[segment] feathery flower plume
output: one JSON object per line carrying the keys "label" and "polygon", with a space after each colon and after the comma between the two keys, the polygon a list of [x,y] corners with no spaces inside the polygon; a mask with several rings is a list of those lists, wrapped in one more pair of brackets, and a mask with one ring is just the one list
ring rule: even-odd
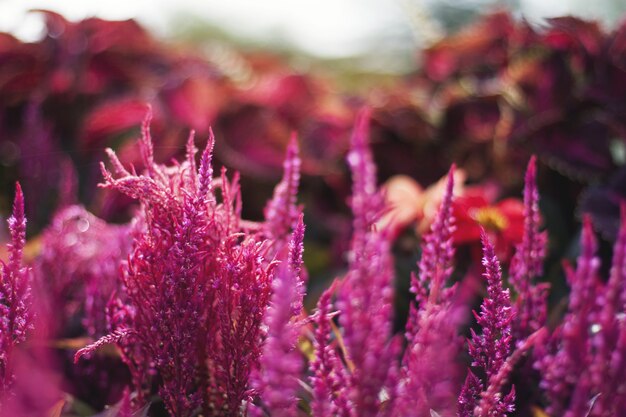
{"label": "feathery flower plume", "polygon": [[619,232],[613,250],[613,258],[609,278],[602,295],[597,298],[598,308],[597,322],[593,324],[591,329],[595,351],[592,365],[589,369],[594,390],[593,394],[600,393],[592,409],[591,416],[616,416],[620,413],[626,413],[626,202],[621,203],[621,220]]}
{"label": "feathery flower plume", "polygon": [[407,416],[417,416],[426,415],[432,410],[446,415],[454,412],[458,390],[458,370],[454,363],[462,347],[462,340],[457,333],[462,317],[462,308],[452,300],[455,287],[443,289],[453,270],[454,250],[452,236],[454,229],[454,217],[452,211],[452,205],[454,182],[454,165],[448,175],[445,194],[429,233],[424,238],[422,244],[422,257],[418,264],[419,274],[411,276],[411,290],[416,296],[417,307],[411,303],[406,335],[408,345],[404,355],[404,366],[401,372],[401,383],[396,413]]}
{"label": "feathery flower plume", "polygon": [[145,232],[137,236],[122,275],[124,293],[122,298],[110,306],[111,317],[128,332],[128,337],[114,339],[122,349],[128,363],[137,365],[134,381],[140,396],[143,387],[150,386],[150,369],[140,369],[140,364],[152,364],[160,382],[159,393],[172,417],[188,417],[200,409],[205,416],[236,416],[249,393],[248,383],[251,370],[257,366],[260,350],[262,317],[269,300],[275,264],[265,256],[271,244],[258,235],[241,228],[241,205],[237,175],[230,182],[223,168],[219,181],[212,178],[211,155],[214,141],[211,135],[195,173],[193,135],[187,145],[187,160],[173,166],[158,165],[154,162],[148,115],[143,125],[140,147],[146,171],[140,175],[125,169],[111,150],[109,154],[116,177],[103,166],[104,187],[117,190],[141,202]]}
{"label": "feathery flower plume", "polygon": [[336,348],[331,343],[331,322],[333,314],[331,298],[337,286],[338,281],[334,281],[332,285],[323,292],[318,301],[316,313],[312,319],[315,325],[314,338],[314,358],[310,364],[311,374],[311,384],[313,391],[311,406],[313,417],[326,417],[335,416],[346,417],[350,416],[345,382],[346,378],[344,366],[336,352]]}
{"label": "feathery flower plume", "polygon": [[272,286],[273,292],[270,305],[265,315],[264,322],[268,330],[261,358],[258,379],[258,389],[265,409],[269,412],[272,417],[291,417],[295,415],[297,399],[296,395],[299,388],[299,380],[302,370],[302,358],[296,347],[303,322],[301,316],[304,293],[305,289],[301,278],[304,231],[304,223],[300,215],[290,243],[288,259],[280,265]]}
{"label": "feathery flower plume", "polygon": [[[500,264],[495,254],[494,247],[484,230],[482,234],[483,254],[482,264],[485,268],[484,276],[487,282],[487,296],[481,305],[480,314],[474,312],[478,324],[482,330],[479,335],[472,330],[472,339],[469,343],[469,353],[473,360],[471,366],[481,368],[486,376],[486,381],[480,381],[481,392],[488,388],[485,386],[497,376],[510,354],[512,337],[511,333],[512,311],[508,290],[503,289]],[[489,405],[490,412],[489,417],[500,417],[513,410],[514,394],[514,388],[510,393],[503,397],[499,392],[493,393],[493,398],[484,399]],[[459,399],[460,412],[465,413],[478,404],[478,397],[471,398],[477,391],[477,383],[470,370],[468,379]]]}
{"label": "feathery flower plume", "polygon": [[[59,328],[49,329],[53,335],[74,319],[80,318],[89,336],[97,338],[107,333],[106,306],[112,294],[119,289],[119,266],[130,250],[134,225],[117,225],[109,224],[90,213],[84,207],[75,205],[66,207],[56,213],[51,223],[42,234],[42,249],[34,266],[34,283],[40,302],[45,302],[45,309],[50,315],[55,314],[56,318],[52,324]],[[80,317],[81,311],[85,316]]]}
{"label": "feathery flower plume", "polygon": [[515,366],[526,353],[535,345],[543,341],[546,335],[545,329],[541,328],[523,341],[505,361],[496,374],[492,375],[488,382],[487,388],[480,394],[481,400],[473,411],[475,415],[480,417],[499,416],[505,415],[506,413],[514,411],[513,405],[515,397],[515,387],[513,386],[511,390],[503,400],[500,400],[501,396],[500,393],[514,369]]}
{"label": "feathery flower plume", "polygon": [[12,352],[15,346],[25,341],[27,332],[31,325],[31,314],[30,307],[31,299],[30,276],[30,269],[23,264],[23,251],[25,243],[26,229],[26,219],[24,213],[24,198],[20,184],[16,183],[15,195],[12,214],[8,220],[8,224],[11,240],[8,245],[9,258],[7,263],[0,261],[0,397],[4,396],[12,384],[13,380],[13,371],[11,367]]}
{"label": "feathery flower plume", "polygon": [[541,387],[545,390],[550,401],[548,412],[569,417],[584,415],[595,417],[623,416],[626,404],[626,308],[624,295],[626,291],[626,206],[623,202],[621,223],[613,253],[613,260],[608,282],[604,285],[598,280],[599,260],[596,256],[597,246],[589,217],[584,219],[580,254],[576,271],[569,271],[568,277],[571,285],[570,304],[562,325],[553,333],[550,345],[539,353],[535,366],[542,371]]}
{"label": "feathery flower plume", "polygon": [[353,187],[351,205],[354,217],[353,224],[353,233],[350,251],[349,269],[340,289],[337,306],[340,311],[339,321],[344,331],[343,337],[349,360],[353,366],[348,380],[351,415],[364,417],[377,415],[381,405],[381,393],[389,388],[388,377],[395,359],[395,348],[390,344],[393,289],[392,285],[393,273],[388,236],[382,231],[376,230],[373,226],[384,209],[384,201],[376,185],[376,169],[367,143],[369,116],[369,112],[365,109],[358,116],[349,154],[347,160],[352,172]]}
{"label": "feathery flower plume", "polygon": [[552,335],[550,346],[539,351],[535,366],[540,369],[542,376],[541,386],[545,391],[549,400],[547,411],[550,415],[572,417],[586,414],[589,410],[589,403],[592,397],[592,382],[588,370],[592,363],[592,341],[590,335],[596,314],[596,300],[598,289],[598,273],[600,262],[596,255],[597,249],[597,242],[593,232],[590,218],[586,216],[583,222],[581,242],[581,252],[578,258],[576,270],[566,270],[571,289],[569,307],[562,324]]}
{"label": "feathery flower plume", "polygon": [[546,233],[539,231],[541,221],[538,203],[539,197],[536,181],[536,159],[533,155],[529,162],[525,177],[524,200],[524,231],[522,242],[518,245],[510,266],[510,281],[517,294],[517,298],[514,306],[515,316],[513,329],[514,339],[520,342],[545,324],[547,309],[546,297],[547,297],[548,284],[535,284],[533,280],[542,275],[547,238]]}
{"label": "feathery flower plume", "polygon": [[301,161],[299,155],[297,136],[293,133],[288,144],[284,162],[283,163],[283,176],[280,182],[275,187],[272,199],[268,201],[264,210],[265,221],[264,225],[267,234],[270,238],[287,241],[290,231],[296,227],[301,210],[297,206],[297,194],[299,185]]}
{"label": "feathery flower plume", "polygon": [[469,369],[468,373],[458,399],[458,408],[457,417],[474,417],[474,411],[483,389],[483,384],[480,378],[479,378]]}
{"label": "feathery flower plume", "polygon": [[430,232],[423,238],[422,247],[422,255],[418,265],[419,274],[411,276],[411,284],[410,291],[415,294],[418,302],[423,302],[427,299],[433,303],[438,303],[441,299],[445,300],[451,293],[444,291],[444,286],[453,269],[454,249],[452,236],[455,230],[452,206],[453,198],[455,165],[452,165],[448,174],[444,196],[435,218],[430,228]]}

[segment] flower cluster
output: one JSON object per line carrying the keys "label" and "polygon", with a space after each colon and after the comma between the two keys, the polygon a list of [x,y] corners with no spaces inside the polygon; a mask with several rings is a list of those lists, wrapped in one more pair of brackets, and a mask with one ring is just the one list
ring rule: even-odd
{"label": "flower cluster", "polygon": [[[105,181],[101,186],[118,190],[140,201],[142,205],[143,230],[135,239],[121,277],[123,292],[109,309],[113,332],[89,347],[80,351],[77,358],[96,349],[103,343],[118,343],[133,374],[136,390],[140,398],[150,384],[151,375],[156,371],[162,381],[159,392],[172,416],[187,417],[200,408],[205,415],[238,415],[242,401],[250,396],[248,379],[259,358],[264,312],[269,300],[276,265],[271,257],[273,241],[263,238],[262,227],[241,222],[241,203],[237,176],[229,180],[224,169],[219,178],[214,178],[211,163],[214,139],[210,138],[196,169],[193,135],[189,137],[186,159],[183,163],[168,167],[155,164],[147,117],[140,145],[146,172],[140,175],[126,170],[113,152],[109,153],[115,176],[102,166]],[[288,176],[295,177],[297,186],[297,172],[288,172]],[[291,155],[291,160],[297,160],[297,155]]]}
{"label": "flower cluster", "polygon": [[[139,200],[140,207],[130,225],[112,226],[74,205],[61,211],[43,237],[41,254],[35,262],[35,289],[51,276],[46,312],[53,306],[71,322],[74,314],[82,311],[84,333],[101,339],[75,352],[76,363],[96,365],[110,343],[118,349],[108,353],[121,358],[131,376],[123,389],[101,391],[120,400],[109,411],[118,416],[160,416],[152,403],[157,398],[171,417],[220,416],[307,416],[322,417],[456,415],[460,417],[503,417],[516,414],[517,386],[533,385],[534,373],[524,372],[525,380],[513,379],[530,350],[550,416],[617,416],[625,404],[626,348],[624,261],[626,254],[626,219],[619,231],[608,282],[601,281],[597,245],[589,218],[585,219],[577,269],[566,268],[572,289],[568,311],[561,325],[549,334],[546,328],[546,287],[539,280],[547,241],[540,223],[535,159],[531,159],[525,176],[523,237],[506,272],[486,231],[482,236],[485,295],[472,323],[469,311],[476,283],[474,270],[455,276],[455,166],[449,170],[439,207],[421,246],[421,257],[411,281],[412,300],[403,338],[393,332],[394,280],[391,224],[379,221],[386,210],[368,142],[369,111],[359,113],[347,160],[353,177],[351,204],[354,220],[346,273],[321,294],[315,312],[307,318],[305,309],[304,220],[296,197],[300,176],[300,158],[295,136],[287,147],[283,176],[266,208],[263,222],[243,221],[238,176],[213,175],[212,156],[215,139],[211,136],[197,163],[193,133],[188,139],[186,160],[165,165],[155,163],[148,116],[145,121],[139,145],[145,172],[125,167],[113,151],[109,151],[111,170],[102,165],[105,186]],[[18,186],[10,228],[12,240],[8,262],[2,264],[2,333],[4,390],[20,398],[28,398],[21,383],[10,387],[12,349],[24,340],[30,320],[30,270],[22,265],[25,225],[22,196]],[[471,361],[464,364],[462,332],[468,325],[471,336],[466,342]],[[99,383],[119,384],[111,367],[110,378]],[[15,380],[28,380],[22,369]],[[59,337],[47,328],[44,337]],[[513,293],[505,286],[508,275]]]}
{"label": "flower cluster", "polygon": [[537,351],[536,365],[542,375],[541,387],[546,391],[549,401],[548,412],[552,415],[574,416],[581,415],[604,417],[621,415],[625,408],[626,349],[625,296],[624,255],[626,240],[626,207],[622,206],[623,218],[613,253],[613,261],[608,282],[602,283],[598,278],[600,263],[596,256],[597,244],[589,217],[584,219],[581,241],[581,252],[575,270],[568,268],[567,273],[571,288],[571,292],[568,310],[561,325],[553,333],[549,344]]}

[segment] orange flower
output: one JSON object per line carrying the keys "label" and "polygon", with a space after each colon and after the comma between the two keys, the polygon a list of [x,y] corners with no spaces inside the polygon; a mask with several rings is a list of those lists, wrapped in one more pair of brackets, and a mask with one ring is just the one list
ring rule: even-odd
{"label": "orange flower", "polygon": [[[378,223],[378,227],[389,227],[395,237],[409,225],[415,222],[420,233],[427,231],[435,215],[444,195],[447,178],[447,175],[425,189],[412,178],[404,175],[398,175],[390,178],[383,186],[388,211],[382,217]],[[462,169],[457,169],[454,174],[455,185],[454,190],[454,195],[462,195],[466,174]]]}

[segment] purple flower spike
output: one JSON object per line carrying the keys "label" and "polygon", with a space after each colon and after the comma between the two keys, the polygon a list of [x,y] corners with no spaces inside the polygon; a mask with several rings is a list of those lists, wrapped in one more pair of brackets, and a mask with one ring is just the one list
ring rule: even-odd
{"label": "purple flower spike", "polygon": [[[210,129],[209,136],[206,146],[201,156],[199,171],[197,177],[198,184],[197,187],[197,194],[200,199],[209,198],[211,197],[213,177],[212,158],[215,142],[215,138],[212,129]],[[194,160],[193,155],[188,160]],[[191,168],[189,172],[194,172]]]}
{"label": "purple flower spike", "polygon": [[422,256],[418,266],[420,274],[411,276],[411,290],[416,296],[417,307],[412,303],[406,331],[407,347],[404,356],[404,367],[401,373],[401,382],[397,410],[400,415],[413,416],[427,415],[430,410],[446,415],[454,413],[460,383],[458,370],[454,363],[462,347],[462,340],[457,334],[459,326],[463,318],[463,309],[452,300],[456,287],[444,288],[453,270],[454,250],[452,236],[454,229],[454,219],[452,208],[454,181],[454,165],[448,175],[446,191],[430,231],[424,238],[422,244]]}
{"label": "purple flower spike", "polygon": [[591,380],[595,389],[594,393],[602,393],[594,405],[591,416],[620,415],[626,411],[626,321],[623,317],[626,317],[626,284],[626,202],[621,203],[621,220],[620,227],[613,251],[613,260],[609,278],[602,296],[598,297],[598,321],[592,325],[593,343],[596,347],[593,363],[590,368]]}
{"label": "purple flower spike", "polygon": [[331,300],[337,286],[337,280],[323,292],[317,303],[317,310],[312,319],[315,325],[314,340],[314,358],[310,364],[311,374],[311,384],[313,391],[313,398],[311,403],[312,417],[322,417],[339,416],[346,417],[350,416],[345,382],[345,371],[342,363],[338,356],[330,338],[331,330],[332,311],[333,306]]}
{"label": "purple flower spike", "polygon": [[536,181],[536,159],[533,155],[529,162],[525,177],[524,200],[524,231],[522,242],[516,247],[516,251],[511,263],[510,272],[510,281],[517,294],[517,299],[514,305],[515,316],[514,327],[514,339],[520,342],[545,324],[547,309],[546,297],[547,297],[548,284],[535,284],[534,280],[542,275],[547,237],[545,233],[539,230],[541,221],[538,203],[539,197]]}
{"label": "purple flower spike", "polygon": [[369,112],[365,110],[359,114],[353,135],[351,149],[348,155],[348,162],[352,172],[353,188],[351,203],[354,216],[352,238],[349,263],[349,270],[342,284],[337,305],[341,313],[339,319],[344,331],[344,340],[348,358],[353,366],[349,379],[349,399],[351,403],[351,415],[364,417],[377,415],[381,402],[381,395],[388,386],[388,378],[394,358],[394,349],[390,346],[393,287],[392,289],[393,269],[391,260],[389,240],[384,231],[375,230],[374,225],[384,208],[384,201],[376,185],[376,171],[367,142]]}
{"label": "purple flower spike", "polygon": [[515,366],[526,353],[535,345],[543,341],[546,335],[546,330],[542,328],[525,339],[517,348],[506,360],[497,372],[489,379],[487,389],[481,393],[481,399],[478,405],[474,411],[475,415],[480,417],[501,416],[514,411],[515,387],[502,399],[500,393],[514,369]]}
{"label": "purple flower spike", "polygon": [[412,275],[410,291],[415,294],[418,302],[428,300],[433,303],[439,303],[440,297],[444,299],[451,294],[443,291],[443,287],[453,270],[454,249],[452,235],[455,229],[452,207],[454,183],[454,176],[455,166],[451,165],[448,175],[445,193],[437,214],[431,226],[430,231],[424,238],[422,245],[422,255],[418,265],[419,273],[417,277]]}
{"label": "purple flower spike", "polygon": [[597,245],[590,218],[586,216],[583,222],[580,253],[575,272],[570,269],[566,271],[571,288],[569,308],[561,326],[553,333],[548,351],[540,351],[535,365],[542,373],[541,387],[545,390],[549,401],[547,411],[550,415],[571,417],[586,414],[589,410],[589,403],[593,395],[593,382],[589,370],[593,368],[592,333],[602,330],[599,323],[594,323],[597,316],[596,301],[599,289],[598,274],[600,263],[596,255]]}
{"label": "purple flower spike", "polygon": [[482,381],[470,370],[467,375],[466,379],[460,394],[458,401],[458,408],[457,417],[474,417],[474,410],[480,396],[483,386]]}
{"label": "purple flower spike", "polygon": [[264,211],[266,232],[269,237],[281,240],[286,240],[291,230],[295,228],[301,211],[297,206],[297,195],[300,179],[300,173],[301,161],[299,155],[297,136],[292,133],[287,149],[285,159],[283,165],[283,175],[282,179],[275,187],[272,199],[267,204]]}
{"label": "purple flower spike", "polygon": [[259,384],[258,389],[265,408],[274,417],[291,417],[295,415],[297,399],[296,395],[299,388],[299,380],[302,370],[302,358],[296,347],[303,322],[301,317],[304,292],[304,286],[301,277],[304,227],[301,215],[291,238],[289,258],[286,263],[281,264],[273,283],[273,292],[270,305],[266,313],[264,321],[268,329],[267,337],[260,360]]}
{"label": "purple flower spike", "polygon": [[489,379],[496,374],[510,353],[511,349],[511,328],[512,312],[509,291],[503,288],[500,264],[495,254],[494,247],[484,230],[482,234],[483,254],[482,264],[485,268],[484,276],[487,282],[487,296],[481,306],[480,314],[475,313],[477,321],[482,330],[482,334],[473,334],[472,341],[470,345],[470,354],[473,359],[472,365],[482,368]]}
{"label": "purple flower spike", "polygon": [[[505,377],[498,377],[511,351],[511,344],[512,338],[511,331],[512,311],[508,290],[503,289],[500,264],[495,254],[494,247],[483,230],[482,235],[484,276],[487,282],[487,295],[481,306],[480,314],[474,312],[478,323],[482,330],[481,334],[477,334],[472,329],[472,339],[469,344],[469,353],[473,360],[472,366],[481,368],[486,375],[486,379],[490,386],[501,387],[501,382],[493,383]],[[489,414],[478,413],[479,416],[490,417],[502,417],[513,410],[514,394],[514,388],[504,398],[498,390],[481,394],[485,404],[476,410],[489,409]],[[471,401],[473,397],[476,405],[475,387],[476,383],[473,377],[469,377],[459,399],[460,409],[466,416],[471,406]],[[481,391],[488,385],[481,382]],[[506,376],[511,372],[507,369]]]}
{"label": "purple flower spike", "polygon": [[23,265],[23,250],[25,245],[26,225],[26,219],[24,213],[24,198],[20,184],[16,182],[16,189],[12,215],[8,220],[8,224],[11,240],[8,246],[9,258],[7,263],[0,261],[0,399],[9,390],[13,380],[13,372],[11,366],[12,351],[16,345],[25,341],[27,332],[31,325],[31,314],[30,307],[31,299],[30,276],[30,269]]}

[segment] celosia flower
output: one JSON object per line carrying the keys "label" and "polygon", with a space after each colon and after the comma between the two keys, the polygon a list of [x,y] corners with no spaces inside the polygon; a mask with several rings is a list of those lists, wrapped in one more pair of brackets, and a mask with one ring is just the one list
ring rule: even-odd
{"label": "celosia flower", "polygon": [[626,206],[622,205],[622,221],[613,253],[613,262],[608,282],[604,285],[597,279],[600,263],[596,255],[597,245],[589,217],[585,217],[581,241],[581,250],[576,271],[567,270],[571,288],[569,308],[562,325],[552,334],[551,343],[538,352],[538,358],[535,365],[542,373],[541,387],[545,390],[550,403],[547,410],[551,415],[570,417],[585,415],[596,417],[623,416],[626,403],[626,323],[624,319],[626,312],[626,298],[624,264],[626,249]]}
{"label": "celosia flower", "polygon": [[426,415],[432,410],[446,415],[454,412],[456,395],[457,397],[459,373],[454,363],[462,345],[462,341],[457,333],[462,320],[462,309],[453,298],[456,287],[445,288],[453,270],[454,248],[452,238],[455,229],[452,211],[455,166],[449,172],[442,201],[431,227],[430,233],[425,236],[422,245],[422,256],[418,265],[420,271],[411,278],[411,291],[415,296],[418,306],[411,305],[406,331],[407,347],[404,357],[397,409],[398,415],[417,416]]}
{"label": "celosia flower", "polygon": [[[472,366],[481,369],[487,377],[485,381],[480,382],[481,390],[486,390],[491,382],[500,372],[511,351],[512,337],[511,333],[512,311],[508,290],[503,289],[500,264],[495,254],[495,249],[484,231],[482,235],[484,276],[487,282],[487,296],[481,305],[480,313],[474,313],[478,324],[481,328],[481,333],[476,333],[472,328],[472,338],[469,344],[469,353],[473,360]],[[480,417],[502,417],[513,410],[514,394],[514,388],[503,398],[499,391],[493,392],[487,400],[490,405],[488,414],[478,413]],[[470,371],[468,379],[459,399],[460,412],[466,413],[472,409],[472,397],[474,397],[474,406],[478,406],[478,398],[474,396],[478,389],[478,383]]]}
{"label": "celosia flower", "polygon": [[591,329],[593,336],[594,354],[593,363],[589,370],[594,388],[593,394],[602,393],[596,401],[592,409],[591,416],[608,416],[626,412],[626,246],[626,203],[622,202],[621,209],[621,223],[613,250],[613,259],[609,279],[597,301],[598,309],[597,322],[592,325]]}
{"label": "celosia flower", "polygon": [[299,185],[301,161],[299,157],[299,152],[297,138],[293,133],[288,145],[283,165],[283,179],[276,185],[272,199],[268,201],[264,211],[265,220],[264,225],[265,232],[270,239],[287,242],[286,241],[290,231],[296,227],[301,210],[297,206],[297,194]]}
{"label": "celosia flower", "polygon": [[348,387],[346,383],[346,371],[336,351],[336,347],[331,341],[332,304],[331,299],[337,285],[337,280],[330,287],[325,290],[318,300],[316,313],[312,319],[315,325],[313,347],[314,345],[314,359],[310,362],[311,378],[311,383],[313,394],[311,405],[312,417],[323,417],[334,416],[347,417],[351,415],[348,403]]}
{"label": "celosia flower", "polygon": [[381,394],[385,389],[390,390],[389,376],[394,365],[395,348],[390,344],[393,289],[392,285],[393,273],[389,240],[384,231],[377,230],[373,227],[384,207],[384,202],[376,184],[376,172],[367,143],[369,116],[368,111],[362,111],[359,115],[353,135],[351,149],[347,158],[352,172],[353,186],[351,205],[354,216],[353,224],[354,228],[350,251],[349,270],[341,286],[337,306],[340,311],[339,321],[343,329],[343,337],[348,356],[346,359],[352,364],[348,382],[348,397],[350,402],[351,416],[376,416],[381,406]]}
{"label": "celosia flower", "polygon": [[305,288],[301,277],[304,230],[304,225],[301,217],[295,228],[290,244],[288,259],[284,259],[279,267],[272,286],[273,291],[269,308],[265,314],[264,323],[268,330],[260,362],[256,387],[260,394],[264,409],[268,411],[272,417],[292,417],[295,413],[297,400],[296,396],[299,386],[299,380],[302,370],[302,358],[296,348],[303,322],[301,317],[303,300]]}
{"label": "celosia flower", "polygon": [[495,254],[495,250],[487,235],[483,233],[482,239],[483,245],[483,265],[485,269],[484,276],[487,282],[487,297],[481,306],[480,314],[476,314],[477,322],[482,330],[482,334],[473,334],[470,346],[470,354],[473,359],[473,366],[482,368],[489,378],[497,373],[510,352],[512,311],[508,290],[503,288],[500,264]]}
{"label": "celosia flower", "polygon": [[24,197],[20,186],[17,182],[12,216],[8,220],[11,241],[8,246],[9,258],[7,262],[0,261],[0,403],[12,385],[13,379],[12,357],[15,346],[25,341],[28,329],[31,325],[31,302],[30,269],[23,264],[23,250],[25,245],[26,229],[26,219],[24,213]]}
{"label": "celosia flower", "polygon": [[547,411],[550,415],[561,416],[571,416],[582,415],[588,411],[591,398],[591,382],[588,369],[591,365],[591,339],[590,334],[595,314],[598,285],[597,279],[600,262],[596,255],[597,245],[589,217],[584,218],[581,242],[581,251],[578,261],[576,271],[567,270],[568,280],[571,286],[569,308],[562,325],[552,334],[551,345],[539,351],[539,359],[536,365],[542,373],[541,387],[545,390],[550,402]]}
{"label": "celosia flower", "polygon": [[140,361],[131,357],[138,354],[141,361],[152,363],[161,381],[159,392],[172,417],[189,417],[198,408],[207,416],[236,416],[249,393],[249,376],[259,357],[262,318],[269,299],[275,264],[265,257],[270,244],[253,231],[262,227],[244,228],[240,218],[241,205],[237,177],[229,182],[224,169],[218,181],[212,178],[211,157],[214,139],[210,138],[197,171],[194,156],[193,135],[189,138],[186,162],[169,167],[154,164],[151,139],[148,130],[149,116],[144,123],[140,149],[147,172],[142,175],[127,171],[111,151],[110,155],[116,178],[103,165],[104,187],[113,188],[141,201],[146,231],[135,240],[133,249],[123,270],[124,302],[128,307],[124,315],[127,328],[116,329],[110,340],[121,345],[134,364]]}
{"label": "celosia flower", "polygon": [[515,254],[512,259],[510,267],[510,281],[517,294],[517,298],[514,307],[515,312],[514,329],[514,339],[520,341],[541,328],[545,323],[547,311],[547,296],[548,284],[537,284],[534,280],[542,275],[547,239],[546,233],[539,230],[541,221],[538,203],[539,196],[536,183],[536,166],[535,157],[532,157],[528,165],[525,179],[524,198],[524,231],[521,243],[517,245]]}
{"label": "celosia flower", "polygon": [[94,337],[103,336],[107,330],[107,322],[105,308],[112,294],[119,289],[118,271],[120,263],[128,255],[132,241],[132,225],[124,226],[109,224],[93,215],[81,206],[68,206],[59,211],[43,233],[40,253],[35,263],[35,281],[40,298],[49,314],[56,314],[55,329],[50,329],[52,335],[65,337],[69,322],[80,320],[89,336]]}

